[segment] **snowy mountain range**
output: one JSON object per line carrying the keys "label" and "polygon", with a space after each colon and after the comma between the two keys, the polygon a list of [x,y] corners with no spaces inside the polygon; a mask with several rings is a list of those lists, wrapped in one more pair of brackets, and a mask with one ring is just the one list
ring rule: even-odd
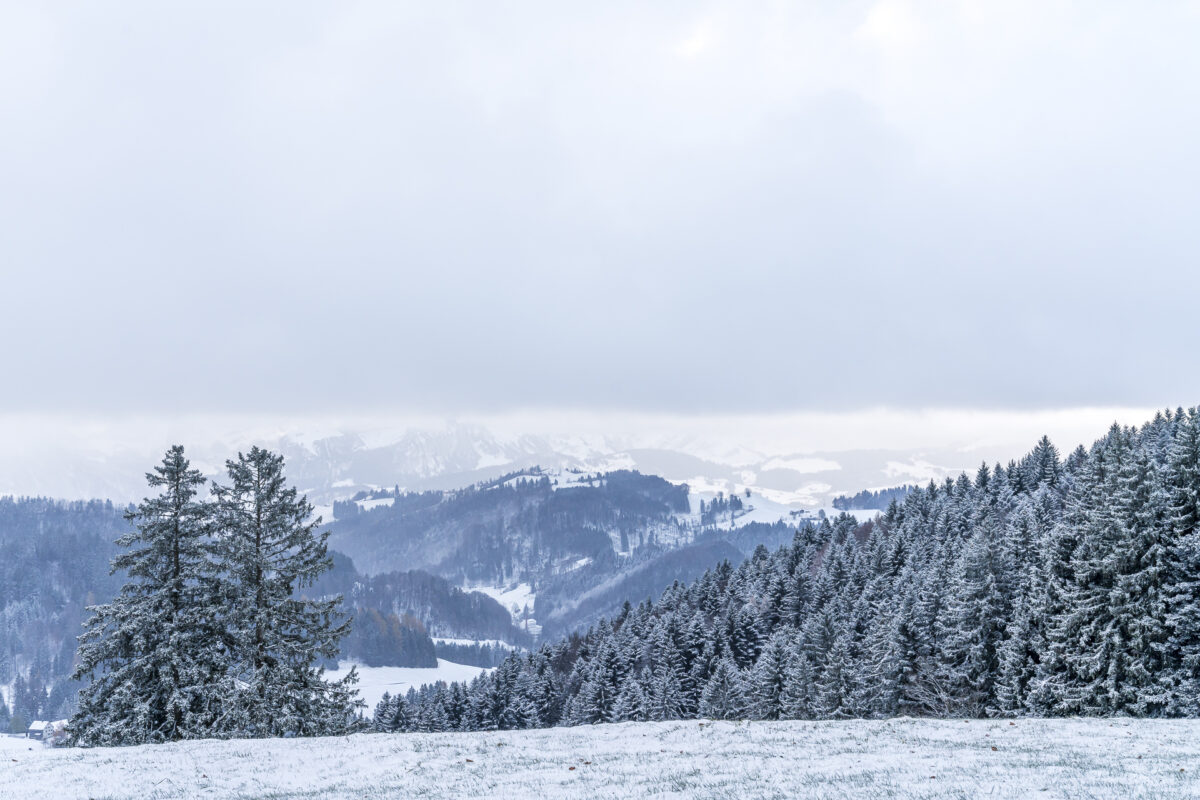
{"label": "snowy mountain range", "polygon": [[750,448],[736,443],[738,429],[715,429],[708,433],[644,430],[634,433],[563,434],[530,432],[534,422],[523,427],[447,422],[406,426],[301,424],[275,429],[249,424],[225,427],[192,426],[183,431],[171,425],[60,430],[51,426],[28,435],[31,447],[22,446],[22,439],[0,450],[0,495],[111,499],[119,503],[138,500],[146,494],[142,476],[171,443],[183,443],[194,465],[216,478],[225,459],[254,443],[285,454],[289,478],[323,510],[364,490],[398,487],[408,491],[457,488],[536,466],[549,470],[597,472],[631,469],[687,484],[699,495],[740,493],[746,489],[786,511],[830,506],[835,495],[908,483],[923,483],[978,466],[981,453],[958,446],[918,449],[795,450],[795,440],[761,435]]}
{"label": "snowy mountain range", "polygon": [[623,469],[658,475],[674,483],[686,483],[699,495],[742,493],[746,490],[779,507],[783,517],[790,510],[827,508],[836,494],[944,477],[973,464],[961,452],[915,453],[881,450],[796,453],[717,448],[699,439],[640,436],[562,436],[525,434],[505,436],[479,425],[448,424],[440,428],[406,430],[394,438],[351,432],[309,441],[284,436],[272,444],[287,457],[291,476],[317,504],[328,504],[364,489],[399,486],[400,490],[446,489],[464,486],[535,466],[552,471],[606,472]]}

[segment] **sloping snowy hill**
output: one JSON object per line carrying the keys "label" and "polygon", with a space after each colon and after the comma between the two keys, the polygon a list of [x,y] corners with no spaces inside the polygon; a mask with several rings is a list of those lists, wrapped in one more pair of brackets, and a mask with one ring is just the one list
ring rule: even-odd
{"label": "sloping snowy hill", "polygon": [[47,750],[23,740],[0,738],[0,799],[40,797],[113,799],[172,798],[463,798],[701,798],[1119,798],[1176,800],[1200,795],[1200,721],[1064,720],[898,720],[893,721],[709,723],[686,722],[642,723],[485,734],[360,735],[336,739],[215,741],[97,750]]}

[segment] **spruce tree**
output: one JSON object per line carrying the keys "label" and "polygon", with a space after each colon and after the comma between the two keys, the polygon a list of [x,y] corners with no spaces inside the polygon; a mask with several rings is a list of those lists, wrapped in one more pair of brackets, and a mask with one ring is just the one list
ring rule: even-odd
{"label": "spruce tree", "polygon": [[623,685],[613,706],[613,722],[638,721],[646,721],[649,717],[648,701],[643,685],[643,679],[630,676]]}
{"label": "spruce tree", "polygon": [[1166,713],[1175,716],[1200,716],[1200,417],[1195,409],[1177,414],[1174,440],[1170,449],[1166,474],[1170,521],[1172,536],[1167,555],[1167,575],[1163,592],[1167,608],[1168,641],[1164,651],[1164,666],[1159,681],[1168,697]]}
{"label": "spruce tree", "polygon": [[380,700],[376,705],[373,715],[372,727],[379,732],[393,732],[390,727],[396,706],[394,700],[389,692],[385,691]]}
{"label": "spruce tree", "polygon": [[703,689],[699,709],[700,716],[710,719],[737,719],[746,717],[747,707],[742,676],[735,663],[727,657],[719,660],[710,679]]}
{"label": "spruce tree", "polygon": [[135,529],[116,541],[125,550],[112,560],[112,572],[125,571],[129,579],[111,603],[89,608],[92,613],[80,642],[75,680],[89,678],[92,682],[82,690],[70,728],[77,742],[84,745],[121,745],[195,738],[208,735],[220,698],[212,689],[218,665],[213,658],[214,629],[208,600],[212,579],[207,540],[211,525],[210,508],[196,498],[205,481],[199,471],[191,468],[181,446],[173,446],[146,480],[161,493],[145,500],[126,516]]}
{"label": "spruce tree", "polygon": [[788,654],[788,642],[795,637],[796,633],[793,629],[785,629],[777,632],[767,643],[750,673],[748,683],[749,704],[746,709],[753,718],[772,720],[780,718],[782,707],[782,699],[787,680],[786,675]]}
{"label": "spruce tree", "polygon": [[793,646],[789,651],[786,667],[784,692],[781,697],[781,719],[811,719],[814,715],[814,689],[815,671],[808,656],[801,647]]}
{"label": "spruce tree", "polygon": [[1005,626],[1004,639],[997,651],[997,660],[994,698],[988,708],[989,714],[997,716],[1018,716],[1026,710],[1030,685],[1036,674],[1033,628],[1034,624],[1026,600],[1021,598]]}
{"label": "spruce tree", "polygon": [[939,622],[942,646],[940,683],[956,698],[953,713],[979,717],[992,702],[998,650],[1001,640],[1004,612],[1001,595],[997,587],[997,570],[993,560],[997,550],[994,524],[985,524],[967,541],[953,573],[951,596],[944,616]]}
{"label": "spruce tree", "polygon": [[358,680],[355,670],[337,682],[325,681],[320,660],[337,658],[339,641],[349,630],[349,620],[339,620],[341,598],[313,599],[299,594],[333,565],[327,550],[328,531],[318,532],[320,519],[312,519],[312,505],[285,483],[282,457],[255,446],[248,452],[226,462],[230,484],[212,487],[219,507],[215,551],[221,570],[217,596],[225,610],[222,620],[227,670],[223,688],[224,708],[218,723],[220,733],[239,736],[324,735],[343,733],[354,726],[358,703],[352,686]]}
{"label": "spruce tree", "polygon": [[649,713],[650,720],[663,721],[679,719],[683,716],[685,699],[683,695],[679,676],[676,670],[665,663],[658,665],[653,674]]}

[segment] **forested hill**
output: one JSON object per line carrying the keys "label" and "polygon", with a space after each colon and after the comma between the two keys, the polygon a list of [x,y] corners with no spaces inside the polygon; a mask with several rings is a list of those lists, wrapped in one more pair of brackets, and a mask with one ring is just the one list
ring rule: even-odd
{"label": "forested hill", "polygon": [[[76,687],[62,679],[72,671],[77,640],[88,604],[107,601],[120,586],[124,577],[110,575],[109,564],[116,551],[113,541],[127,529],[123,508],[106,501],[66,502],[40,498],[0,497],[0,685],[12,683],[11,699],[28,722],[35,711],[60,712],[71,705]],[[0,704],[0,718],[10,709]]]}
{"label": "forested hill", "polygon": [[790,541],[795,529],[784,523],[748,523],[729,530],[733,507],[742,508],[742,497],[716,498],[699,513],[692,513],[688,487],[634,471],[591,473],[565,471],[547,473],[535,467],[456,491],[411,493],[387,490],[334,505],[331,545],[351,556],[361,572],[379,577],[416,568],[438,575],[457,585],[506,587],[525,582],[536,594],[535,607],[522,614],[522,624],[536,623],[545,638],[578,630],[616,612],[624,600],[655,596],[675,580],[692,580],[723,559],[739,561],[758,544]]}
{"label": "forested hill", "polygon": [[469,686],[433,687],[378,709],[376,720],[381,729],[499,728],[684,717],[833,718],[908,715],[1084,715],[1197,716],[1200,709],[1200,419],[1193,410],[1162,413],[1141,428],[1114,427],[1089,449],[1079,448],[1064,459],[1045,438],[1023,459],[910,492],[871,525],[856,529],[848,517],[801,530],[792,544],[771,552],[762,547],[738,568],[725,563],[689,585],[675,585],[656,602],[635,606],[579,635],[516,657]]}
{"label": "forested hill", "polygon": [[[416,620],[431,636],[478,640],[498,640],[517,646],[531,645],[531,636],[516,626],[509,612],[495,600],[481,593],[464,591],[444,579],[419,570],[400,571],[370,576],[361,575],[347,556],[336,551],[333,555],[333,568],[319,579],[308,593],[318,596],[343,595],[347,606],[357,609],[373,609],[383,615]],[[369,627],[358,612],[350,637],[352,644],[360,635],[366,635]],[[407,659],[377,661],[382,664],[410,666],[427,666]]]}
{"label": "forested hill", "polygon": [[517,580],[534,581],[561,572],[579,560],[632,551],[637,548],[691,538],[685,524],[674,517],[689,511],[687,486],[677,486],[657,477],[624,470],[579,478],[568,486],[533,469],[459,490],[399,494],[366,511],[354,502],[335,503],[331,545],[351,556],[360,569],[369,574],[404,569],[425,569],[457,583],[471,582],[498,585]]}
{"label": "forested hill", "polygon": [[901,502],[917,486],[904,485],[897,487],[879,490],[863,490],[852,496],[838,496],[832,500],[834,508],[844,511],[859,510],[885,510],[892,501]]}

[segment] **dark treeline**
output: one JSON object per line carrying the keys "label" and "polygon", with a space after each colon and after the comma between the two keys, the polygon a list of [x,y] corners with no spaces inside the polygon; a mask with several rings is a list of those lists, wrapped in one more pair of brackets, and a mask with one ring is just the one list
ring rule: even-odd
{"label": "dark treeline", "polygon": [[495,671],[468,684],[440,684],[379,704],[374,723],[381,730],[471,730],[675,718],[842,718],[905,715],[957,716],[1084,715],[1196,716],[1200,709],[1200,421],[1195,410],[1161,413],[1143,428],[1113,428],[1089,449],[1079,448],[1063,460],[1047,438],[1023,459],[913,491],[861,528],[847,515],[798,531],[792,544],[771,552],[761,547],[737,569],[725,562],[689,585],[675,584],[656,602],[647,601],[577,635],[507,659]]}
{"label": "dark treeline", "polygon": [[32,720],[64,717],[73,712],[77,684],[67,679],[74,667],[76,641],[87,605],[108,600],[121,584],[121,577],[110,575],[109,562],[116,552],[113,542],[128,526],[124,519],[125,509],[106,501],[68,502],[47,499],[1,497],[0,502],[0,684],[12,684],[7,703],[0,699],[0,729],[22,732]]}
{"label": "dark treeline", "polygon": [[496,645],[487,642],[459,643],[451,643],[437,642],[435,646],[437,657],[454,663],[489,668],[497,667],[516,649],[510,646]]}
{"label": "dark treeline", "polygon": [[358,661],[367,666],[396,666],[425,668],[438,666],[434,643],[421,621],[409,614],[384,613],[374,608],[353,608],[353,624],[340,645],[341,656]]}
{"label": "dark treeline", "polygon": [[838,496],[832,502],[834,508],[844,511],[859,510],[885,510],[893,501],[902,502],[908,494],[917,488],[917,486],[906,485],[878,490],[863,490],[852,496]]}

